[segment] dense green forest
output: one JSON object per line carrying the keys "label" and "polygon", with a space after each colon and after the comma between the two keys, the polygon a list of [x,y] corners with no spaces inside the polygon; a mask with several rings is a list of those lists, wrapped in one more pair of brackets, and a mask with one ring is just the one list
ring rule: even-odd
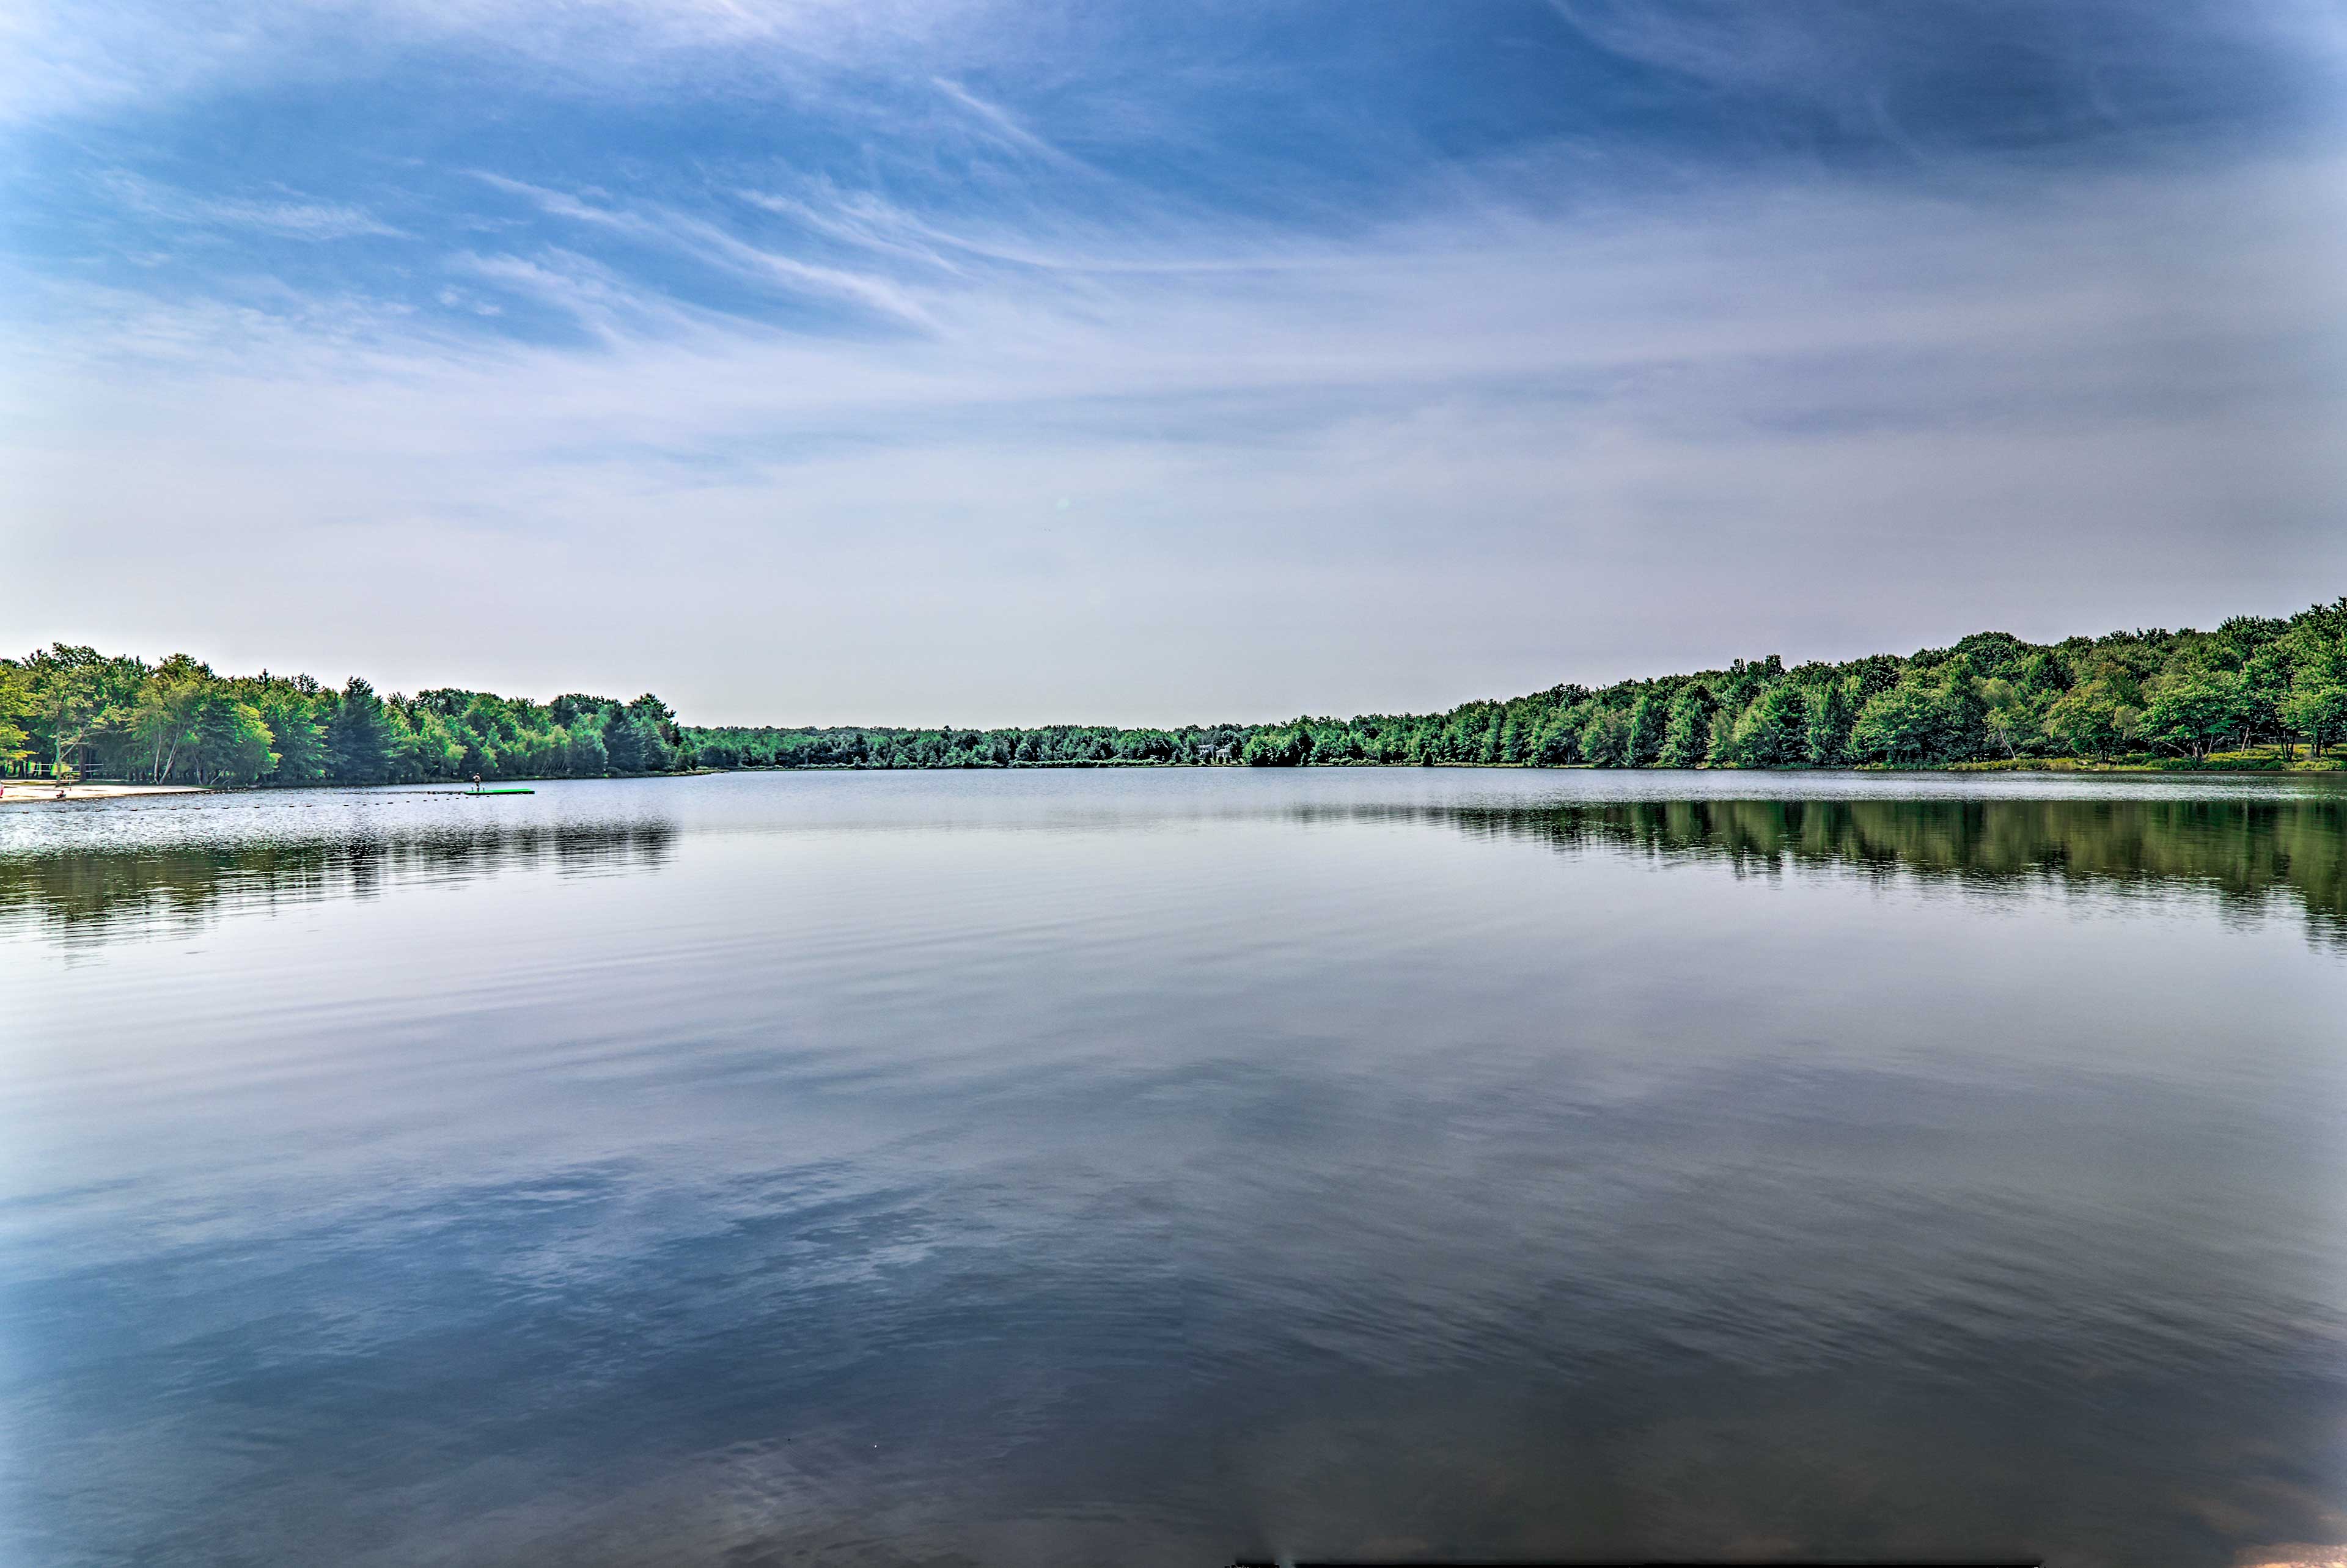
{"label": "dense green forest", "polygon": [[1589,688],[1567,683],[1514,700],[1471,702],[1444,712],[1152,728],[1058,724],[1028,729],[681,727],[666,704],[648,694],[628,702],[573,693],[545,703],[453,688],[384,697],[355,677],[336,692],[303,676],[222,677],[184,654],[153,664],[66,645],[0,664],[0,760],[62,764],[86,775],[219,784],[583,776],[716,767],[994,767],[1193,764],[1275,766],[1388,764],[1704,767],[2018,765],[2063,761],[2120,765],[2336,765],[2347,732],[2347,596],[2287,618],[2233,617],[2213,630],[2135,630],[2035,645],[2003,632],[1978,632],[1947,647],[1788,667],[1777,654],[1711,670]]}
{"label": "dense green forest", "polygon": [[661,772],[692,766],[692,753],[669,707],[649,693],[630,702],[572,693],[544,703],[452,688],[384,697],[359,678],[334,691],[306,676],[223,677],[185,654],[150,665],[132,656],[103,656],[91,648],[59,644],[21,661],[0,659],[0,762],[41,764],[81,776],[220,785],[384,783],[446,779],[582,776]]}
{"label": "dense green forest", "polygon": [[2036,646],[2003,632],[1979,632],[1945,648],[1788,667],[1778,656],[1593,690],[1570,683],[1512,700],[1472,702],[1441,713],[1297,719],[1270,725],[1223,724],[1168,729],[1057,725],[1030,729],[688,728],[683,733],[705,766],[969,767],[1229,763],[1277,766],[1374,764],[1725,767],[1993,764],[2058,759],[2156,765],[2204,765],[2216,756],[2264,765],[2318,761],[2347,737],[2347,597],[2288,618],[2234,617],[2212,631],[2136,630]]}

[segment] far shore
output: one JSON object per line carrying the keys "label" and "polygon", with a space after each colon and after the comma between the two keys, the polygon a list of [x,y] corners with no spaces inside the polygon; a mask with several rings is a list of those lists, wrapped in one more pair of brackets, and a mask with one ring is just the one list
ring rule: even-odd
{"label": "far shore", "polygon": [[[1982,762],[1922,764],[1868,764],[1832,769],[1797,765],[1663,770],[1595,770],[1586,764],[1548,764],[1520,763],[1382,764],[1351,760],[1314,764],[1317,767],[1413,770],[1424,767],[1569,772],[1698,772],[1758,778],[1827,773],[1904,776],[2024,773],[2110,777],[2279,778],[2335,776],[2347,773],[2347,757],[2337,755],[2284,763],[2277,757],[2219,753],[2204,759],[2137,757],[2105,762],[2076,758],[2024,758]],[[881,773],[1154,769],[1178,767],[1248,769],[1239,764],[1184,764],[1133,759],[1090,759],[1081,761],[1017,762],[994,767],[871,768],[851,764],[816,764],[790,766],[702,767],[666,774],[603,775],[613,778],[682,778],[730,773],[855,772]],[[13,805],[131,798],[150,795],[220,793],[212,786],[118,782],[75,782],[60,786],[46,779],[0,778],[0,804]],[[436,779],[416,784],[388,786],[386,793],[471,794],[469,781]],[[239,794],[323,788],[385,788],[318,784],[304,785],[249,785],[229,790]],[[487,780],[494,788],[557,782],[548,775]]]}
{"label": "far shore", "polygon": [[[475,792],[470,781],[447,778],[385,785],[349,785],[320,782],[298,785],[269,784],[229,786],[225,789],[189,784],[113,782],[70,782],[61,787],[50,779],[0,778],[0,804],[21,804],[128,798],[151,795],[225,793],[242,794],[292,793],[314,789],[373,789],[396,794],[469,794]],[[725,770],[698,768],[670,773],[608,774],[600,776],[616,779],[679,778],[710,775]],[[525,775],[486,780],[486,786],[491,790],[559,781],[555,775]]]}

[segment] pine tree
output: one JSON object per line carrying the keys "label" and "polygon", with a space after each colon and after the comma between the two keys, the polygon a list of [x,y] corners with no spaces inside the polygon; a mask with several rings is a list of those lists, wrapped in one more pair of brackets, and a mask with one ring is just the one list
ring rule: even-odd
{"label": "pine tree", "polygon": [[313,784],[325,775],[329,759],[324,732],[317,723],[310,699],[280,686],[267,692],[258,706],[262,720],[272,733],[278,759],[272,776],[280,784]]}
{"label": "pine tree", "polygon": [[[646,730],[626,709],[615,707],[605,715],[602,727],[604,748],[610,769],[620,773],[643,772],[646,767],[644,740]],[[863,761],[860,754],[855,760]]]}
{"label": "pine tree", "polygon": [[1747,766],[1773,766],[1807,760],[1808,704],[1801,688],[1788,681],[1780,681],[1765,688],[1738,721],[1734,736],[1738,762]]}
{"label": "pine tree", "polygon": [[390,730],[382,701],[368,682],[354,676],[346,684],[327,730],[328,770],[334,782],[348,784],[374,784],[384,782],[389,776],[391,762]]}
{"label": "pine tree", "polygon": [[278,753],[272,750],[272,735],[258,709],[226,692],[217,692],[206,697],[197,719],[195,736],[200,783],[250,784],[277,766]]}

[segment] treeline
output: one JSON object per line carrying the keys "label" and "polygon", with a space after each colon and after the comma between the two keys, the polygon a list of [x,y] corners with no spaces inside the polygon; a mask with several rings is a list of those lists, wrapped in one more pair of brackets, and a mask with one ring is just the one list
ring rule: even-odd
{"label": "treeline", "polygon": [[1233,723],[1166,729],[1055,724],[1030,729],[901,729],[879,727],[793,728],[689,727],[685,733],[704,765],[723,768],[835,766],[891,768],[934,768],[1230,763],[1241,761],[1246,747],[1270,728]]}
{"label": "treeline", "polygon": [[2213,630],[2135,630],[2039,646],[2002,632],[1979,632],[1945,648],[1788,667],[1778,656],[1593,690],[1571,683],[1509,701],[1472,702],[1444,712],[1152,728],[1058,724],[1028,729],[681,727],[668,706],[649,693],[630,702],[572,693],[545,703],[450,688],[385,698],[357,678],[335,692],[304,676],[223,677],[184,654],[154,664],[61,644],[21,661],[0,659],[0,761],[40,760],[86,774],[211,784],[344,783],[645,774],[702,766],[907,768],[1200,764],[1499,764],[1702,767],[1940,765],[2052,759],[2178,764],[2261,749],[2260,763],[2322,757],[2347,740],[2347,596],[2287,618],[2234,617]]}
{"label": "treeline", "polygon": [[1509,701],[1473,702],[1442,713],[1296,719],[1280,723],[1159,729],[1058,725],[1032,729],[690,728],[684,733],[706,766],[979,767],[1228,763],[1264,766],[1365,764],[1725,767],[1927,765],[2054,758],[2159,763],[2268,746],[2280,762],[2323,754],[2347,738],[2347,597],[2288,618],[2234,617],[2212,631],[2135,630],[2039,646],[2002,632],[1979,632],[1946,648],[1787,667],[1778,655],[1718,669],[1618,683],[1597,691],[1571,683]]}
{"label": "treeline", "polygon": [[650,693],[630,702],[571,693],[545,703],[450,688],[384,697],[362,678],[333,690],[304,675],[222,676],[186,654],[150,666],[134,656],[103,656],[91,648],[58,644],[22,660],[0,659],[0,762],[40,762],[75,775],[216,785],[391,783],[447,779],[582,776],[665,772],[693,765],[692,750],[668,706]]}

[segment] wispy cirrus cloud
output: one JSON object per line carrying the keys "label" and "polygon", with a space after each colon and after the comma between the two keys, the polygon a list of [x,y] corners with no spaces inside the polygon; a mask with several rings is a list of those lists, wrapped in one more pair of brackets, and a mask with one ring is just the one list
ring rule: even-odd
{"label": "wispy cirrus cloud", "polygon": [[179,226],[251,231],[286,239],[323,241],[366,237],[399,237],[403,232],[364,208],[351,203],[306,200],[298,192],[282,189],[268,196],[198,195],[118,169],[106,172],[102,180],[126,209],[149,218]]}
{"label": "wispy cirrus cloud", "polygon": [[[1799,4],[1745,4],[1736,0],[1547,0],[1575,35],[1619,56],[1765,105],[1801,111],[1837,134],[1880,140],[1928,156],[1946,149],[1949,130],[1966,124],[2012,144],[2103,136],[2169,118],[2229,75],[2237,91],[2284,53],[2309,62],[2347,60],[2347,15],[2318,0],[2263,0],[2235,6],[2179,5],[2148,10],[2127,0],[2080,0],[2052,7],[2024,0],[1977,0],[1949,6],[1881,6],[1860,0],[1804,0]],[[2325,71],[2298,73],[2299,90],[2319,94]]]}
{"label": "wispy cirrus cloud", "polygon": [[[426,570],[462,603],[492,596],[507,571],[547,583],[545,609],[503,608],[543,658],[631,659],[704,714],[756,715],[765,677],[655,638],[610,640],[634,598],[710,604],[784,591],[794,609],[712,631],[750,668],[823,671],[825,718],[1135,716],[1432,704],[1469,692],[1632,672],[1643,659],[1862,651],[1922,615],[2051,633],[2113,616],[2206,617],[2197,599],[2252,596],[2268,561],[2347,570],[2332,429],[2346,415],[2340,274],[2320,263],[2347,228],[2340,161],[2285,159],[2188,179],[2049,174],[1965,199],[1796,181],[1553,220],[1475,201],[1355,239],[1253,246],[1214,230],[1073,263],[948,273],[900,257],[926,327],[879,342],[705,310],[610,261],[566,251],[453,257],[450,275],[549,302],[591,327],[579,346],[487,339],[455,320],[355,311],[348,321],[251,313],[180,322],[166,375],[135,343],[49,356],[38,374],[46,407],[10,457],[17,529],[63,575],[81,548],[159,514],[192,538],[231,528],[297,589],[315,561]],[[1087,658],[1006,693],[1007,672],[1073,638]],[[1699,630],[1655,614],[1652,598],[1707,606]],[[118,302],[81,306],[94,343]],[[108,471],[103,452],[148,453],[138,469]],[[109,610],[169,617],[165,600]]]}
{"label": "wispy cirrus cloud", "polygon": [[[251,661],[368,670],[395,683],[655,684],[702,717],[1172,718],[1417,704],[1764,651],[1847,653],[2001,623],[2033,633],[2289,603],[2347,568],[2340,464],[2347,137],[2313,87],[2339,77],[2334,18],[2299,5],[1858,6],[1525,0],[1472,7],[965,5],[484,0],[129,1],[75,29],[38,2],[0,23],[0,81],[29,84],[7,127],[13,223],[0,301],[0,530],[46,622],[16,637],[183,641]],[[338,583],[430,581],[402,616],[354,613]],[[487,625],[498,638],[450,671],[444,651]],[[104,563],[128,548],[156,567],[127,584]]]}
{"label": "wispy cirrus cloud", "polygon": [[909,213],[869,192],[843,193],[827,183],[819,193],[805,198],[746,188],[734,191],[736,198],[753,207],[788,219],[811,231],[855,248],[908,260],[951,274],[965,271],[950,252],[975,249],[928,226]]}
{"label": "wispy cirrus cloud", "polygon": [[551,216],[618,232],[644,242],[675,251],[698,261],[779,288],[842,301],[911,324],[928,324],[928,313],[913,293],[884,275],[813,262],[757,246],[706,219],[657,205],[631,208],[600,204],[490,172],[477,172],[476,178],[498,190],[524,198]]}
{"label": "wispy cirrus cloud", "polygon": [[[614,344],[640,335],[705,326],[705,319],[682,308],[664,296],[631,285],[616,271],[578,252],[553,249],[535,257],[463,251],[447,258],[448,271],[493,288],[530,297],[567,315],[597,338]],[[442,302],[461,305],[477,314],[487,314],[462,299]]]}
{"label": "wispy cirrus cloud", "polygon": [[1085,173],[1095,173],[1089,165],[1044,138],[999,105],[987,100],[958,83],[938,76],[930,79],[936,89],[974,119],[992,139],[1019,152],[1059,167]]}
{"label": "wispy cirrus cloud", "polygon": [[127,109],[142,113],[179,97],[249,90],[283,81],[378,77],[401,72],[418,50],[456,51],[527,66],[538,79],[622,92],[641,89],[647,70],[671,80],[678,69],[723,77],[745,48],[806,82],[839,65],[925,49],[961,35],[970,6],[958,0],[138,0],[96,8],[62,0],[25,0],[0,12],[0,124],[36,122]]}

